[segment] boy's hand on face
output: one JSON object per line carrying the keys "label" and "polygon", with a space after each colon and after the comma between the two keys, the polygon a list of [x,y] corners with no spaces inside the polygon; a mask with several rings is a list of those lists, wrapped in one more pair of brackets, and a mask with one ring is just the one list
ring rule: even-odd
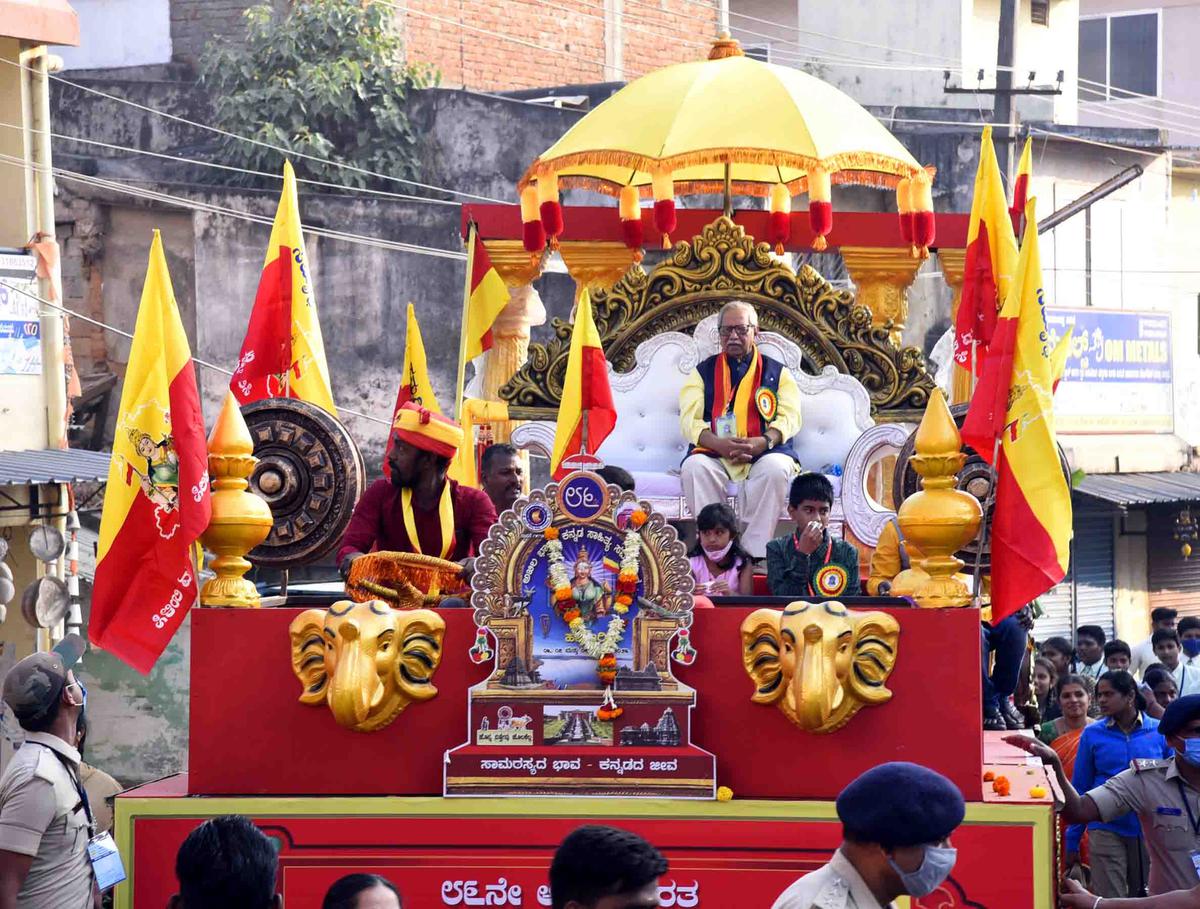
{"label": "boy's hand on face", "polygon": [[823,540],[824,528],[820,521],[811,521],[802,528],[798,528],[797,548],[806,555],[811,555],[819,546]]}

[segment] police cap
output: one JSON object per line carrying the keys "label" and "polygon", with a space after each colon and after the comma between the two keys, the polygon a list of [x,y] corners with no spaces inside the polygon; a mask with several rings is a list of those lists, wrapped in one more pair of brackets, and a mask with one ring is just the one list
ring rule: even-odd
{"label": "police cap", "polygon": [[1176,734],[1181,731],[1183,727],[1200,713],[1200,694],[1193,694],[1179,698],[1171,703],[1165,710],[1158,727],[1158,732],[1162,735],[1167,736]]}
{"label": "police cap", "polygon": [[864,773],[845,788],[836,801],[837,812],[848,838],[862,842],[876,843],[891,847],[919,845],[941,841],[962,823],[965,812],[964,799],[959,789],[943,775],[922,766],[907,762],[893,762],[880,765]]}

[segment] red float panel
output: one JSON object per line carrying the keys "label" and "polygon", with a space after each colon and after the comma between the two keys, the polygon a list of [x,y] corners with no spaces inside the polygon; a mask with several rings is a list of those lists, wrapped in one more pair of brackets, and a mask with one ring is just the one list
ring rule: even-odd
{"label": "red float panel", "polygon": [[[468,740],[467,687],[483,679],[490,668],[471,663],[468,656],[475,628],[470,610],[445,610],[444,657],[433,679],[440,692],[433,700],[408,707],[391,725],[375,733],[356,733],[338,726],[325,706],[311,707],[298,703],[301,686],[291,671],[288,626],[299,608],[249,610],[200,608],[193,611],[189,760],[191,793],[213,795],[441,795],[444,752]],[[833,799],[849,781],[870,767],[889,760],[910,760],[939,770],[959,785],[968,801],[980,801],[982,756],[979,621],[977,610],[887,609],[902,625],[896,667],[887,684],[895,696],[885,705],[861,710],[844,728],[830,735],[811,735],[795,727],[774,707],[752,704],[753,686],[742,665],[739,625],[754,606],[697,610],[691,635],[699,655],[694,666],[674,668],[679,679],[697,690],[692,717],[692,743],[716,755],[718,781],[743,798]]]}
{"label": "red float panel", "polygon": [[[825,863],[840,841],[840,826],[829,802],[618,803],[559,799],[481,800],[407,799],[203,799],[153,796],[153,785],[119,797],[116,828],[124,853],[132,858],[132,881],[118,890],[117,909],[159,909],[174,891],[173,860],[181,841],[204,817],[224,813],[246,813],[281,845],[280,887],[288,909],[318,909],[327,886],[346,873],[369,872],[385,875],[401,889],[406,907],[485,905],[533,907],[549,905],[546,873],[557,842],[582,822],[610,823],[635,831],[656,844],[668,858],[671,870],[660,880],[662,906],[720,909],[765,909],[795,879]],[[1052,906],[1051,844],[1052,810],[1049,806],[973,805],[953,841],[961,856],[950,880],[932,895],[913,902],[915,909],[1047,909]],[[172,787],[156,784],[160,795]]]}

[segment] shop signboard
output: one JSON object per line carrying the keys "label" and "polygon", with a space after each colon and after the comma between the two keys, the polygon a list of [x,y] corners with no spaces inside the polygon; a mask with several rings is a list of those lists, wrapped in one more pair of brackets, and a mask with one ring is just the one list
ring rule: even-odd
{"label": "shop signboard", "polygon": [[1072,328],[1072,341],[1062,381],[1055,393],[1054,408],[1058,433],[1170,433],[1174,430],[1173,407],[1173,383],[1170,314],[1165,312],[1118,311],[1089,308],[1071,309],[1046,307],[1048,346],[1051,350],[1065,333]]}
{"label": "shop signboard", "polygon": [[39,315],[37,302],[33,295],[37,294],[36,260],[26,252],[0,252],[0,375],[40,375],[42,370]]}

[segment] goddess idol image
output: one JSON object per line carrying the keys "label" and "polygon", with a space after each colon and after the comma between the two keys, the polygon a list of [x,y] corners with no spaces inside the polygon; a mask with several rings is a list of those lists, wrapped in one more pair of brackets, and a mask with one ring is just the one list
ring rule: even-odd
{"label": "goddess idol image", "polygon": [[586,550],[581,549],[576,560],[572,582],[572,597],[585,623],[589,624],[596,619],[606,617],[611,610],[611,586],[606,583],[601,583],[592,578],[592,564]]}

